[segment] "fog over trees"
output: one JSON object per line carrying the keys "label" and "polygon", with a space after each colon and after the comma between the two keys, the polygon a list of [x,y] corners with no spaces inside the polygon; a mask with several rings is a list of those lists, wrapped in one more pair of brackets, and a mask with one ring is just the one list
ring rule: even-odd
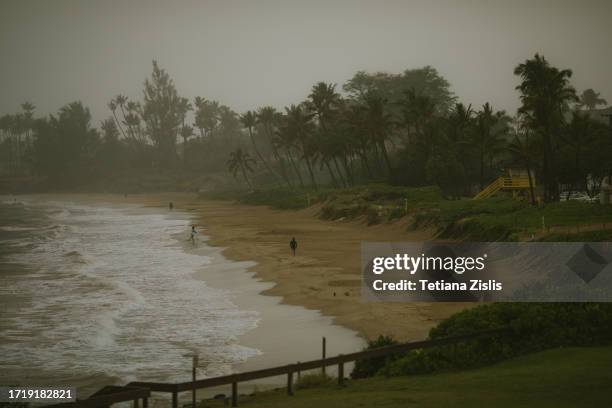
{"label": "fog over trees", "polygon": [[192,100],[181,97],[169,73],[155,60],[143,86],[142,99],[133,101],[120,94],[108,102],[108,118],[96,125],[84,101],[70,102],[48,117],[37,117],[35,105],[29,102],[22,103],[20,112],[0,117],[0,152],[2,176],[32,180],[41,189],[100,189],[123,192],[145,188],[135,180],[155,177],[172,179],[174,184],[157,187],[196,190],[203,187],[192,181],[208,175],[222,181],[232,175],[240,187],[254,189],[269,187],[293,189],[351,186],[371,182],[387,182],[399,185],[417,186],[437,184],[449,198],[469,196],[501,174],[505,167],[523,167],[544,186],[545,200],[559,200],[559,186],[580,190],[589,189],[587,179],[596,184],[612,172],[612,138],[609,127],[591,112],[608,103],[593,89],[584,90],[579,96],[571,84],[572,70],[553,66],[544,56],[536,54],[513,69],[520,82],[515,91],[522,105],[517,112],[504,112],[487,103],[480,106],[465,105],[452,91],[451,84],[431,66],[394,73],[358,71],[342,86],[326,82],[314,83],[308,95],[279,111],[269,105],[240,113],[220,102],[200,96]]}

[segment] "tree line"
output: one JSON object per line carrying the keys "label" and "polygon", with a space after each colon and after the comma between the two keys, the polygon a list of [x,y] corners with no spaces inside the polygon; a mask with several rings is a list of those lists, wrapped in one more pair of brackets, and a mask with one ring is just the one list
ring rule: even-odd
{"label": "tree line", "polygon": [[[594,190],[612,171],[612,138],[609,127],[592,117],[591,110],[608,103],[590,88],[578,96],[571,84],[572,70],[555,68],[542,56],[536,55],[515,67],[514,74],[521,80],[517,88],[522,107],[513,116],[486,103],[479,107],[463,104],[452,92],[449,84],[432,66],[407,70],[399,74],[358,72],[339,89],[334,83],[317,82],[304,100],[278,110],[268,105],[240,114],[216,101],[198,97],[192,101],[180,96],[169,74],[154,61],[151,76],[145,80],[141,102],[119,95],[107,103],[111,115],[95,129],[88,109],[81,102],[72,102],[47,118],[34,118],[34,105],[23,103],[21,113],[0,117],[2,172],[9,175],[34,174],[47,177],[53,184],[66,185],[117,175],[177,172],[188,175],[229,171],[250,188],[278,187],[291,189],[351,186],[372,181],[414,186],[437,184],[448,197],[470,196],[501,174],[504,168],[520,167],[539,181],[546,201],[558,201],[561,190]],[[533,189],[529,199],[536,201]]]}

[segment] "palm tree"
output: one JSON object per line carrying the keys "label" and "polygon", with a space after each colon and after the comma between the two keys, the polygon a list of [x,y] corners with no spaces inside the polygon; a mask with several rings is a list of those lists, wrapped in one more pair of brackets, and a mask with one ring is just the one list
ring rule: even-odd
{"label": "palm tree", "polygon": [[32,129],[34,124],[34,120],[33,116],[35,108],[35,105],[27,101],[23,103],[22,102],[21,107],[23,111],[24,126],[26,131],[26,139],[29,144],[30,138]]}
{"label": "palm tree", "polygon": [[[474,112],[470,104],[467,106],[462,103],[456,103],[446,119],[447,130],[445,140],[449,144],[445,147],[464,171],[469,168],[471,163],[471,148],[474,141],[474,126],[475,128]],[[469,189],[469,184],[467,179],[463,177],[462,194],[465,194]],[[481,152],[481,167],[484,167],[484,152]],[[459,191],[459,188],[454,191]]]}
{"label": "palm tree", "polygon": [[261,153],[256,143],[253,131],[257,123],[257,118],[256,114],[252,111],[248,111],[240,116],[240,120],[243,126],[248,129],[249,136],[253,149],[261,162],[262,162],[268,171],[274,178],[279,187],[280,185],[277,174],[273,170],[268,162]]}
{"label": "palm tree", "polygon": [[[317,133],[319,152],[323,164],[327,167],[334,185],[336,181],[328,161],[333,161],[335,167],[340,180],[343,184],[347,185],[342,174],[337,159],[342,153],[342,149],[337,139],[339,134],[336,129],[332,129],[339,112],[339,108],[342,102],[339,94],[335,90],[336,85],[323,82],[317,82],[312,88],[307,105],[318,121],[319,129]],[[350,177],[349,173],[346,177]]]}
{"label": "palm tree", "polygon": [[[361,160],[363,169],[365,169],[368,177],[372,177],[372,171],[368,157],[370,148],[374,147],[376,152],[378,152],[377,143],[372,137],[367,127],[366,115],[364,114],[365,106],[360,104],[354,104],[345,110],[343,120],[346,132],[352,135],[352,142],[354,146],[354,150]],[[361,93],[359,97],[363,100],[365,93]],[[376,160],[378,163],[378,154]]]}
{"label": "palm tree", "polygon": [[117,107],[117,103],[115,99],[111,99],[111,100],[108,104],[108,106],[112,113],[117,126],[124,138],[127,138],[125,132],[121,126],[121,124],[118,118],[116,113]]}
{"label": "palm tree", "polygon": [[292,187],[291,182],[288,176],[283,158],[279,154],[276,144],[274,142],[274,130],[278,117],[276,109],[270,106],[265,106],[258,109],[256,115],[257,123],[261,125],[272,149],[273,155],[276,160],[279,164],[281,175],[284,180],[289,187]]}
{"label": "palm tree", "polygon": [[532,205],[536,204],[533,182],[532,157],[534,149],[533,142],[533,138],[531,138],[531,130],[523,123],[519,124],[514,133],[514,139],[509,145],[509,150],[518,162],[525,166],[529,181],[530,201]]}
{"label": "palm tree", "polygon": [[217,101],[210,101],[196,96],[194,103],[196,108],[194,125],[200,130],[201,137],[207,136],[210,141],[214,143],[214,132],[218,125],[219,121],[219,110],[220,106]]}
{"label": "palm tree", "polygon": [[286,108],[286,115],[287,125],[291,134],[291,138],[295,144],[299,144],[303,158],[306,163],[311,181],[312,186],[317,190],[317,185],[314,174],[313,169],[315,154],[313,147],[313,139],[314,127],[312,121],[313,115],[305,111],[302,106],[291,105],[290,107]]}
{"label": "palm tree", "polygon": [[529,126],[541,136],[543,144],[543,155],[542,166],[546,202],[559,201],[559,189],[556,168],[556,158],[553,138],[559,133],[564,120],[564,113],[568,108],[568,104],[577,100],[574,88],[570,84],[569,80],[572,75],[572,71],[567,69],[561,70],[550,65],[544,57],[536,54],[533,59],[527,60],[516,67],[514,73],[521,77],[521,84],[516,87],[520,92],[522,105],[519,109],[519,114],[524,114],[528,121]]}
{"label": "palm tree", "polygon": [[289,122],[287,117],[284,115],[279,119],[279,124],[274,141],[275,144],[278,149],[285,152],[302,188],[304,188],[304,181],[300,170],[294,157],[293,151],[297,148],[296,143],[296,135],[294,130]]}
{"label": "palm tree", "polygon": [[599,105],[607,105],[607,101],[600,97],[600,93],[596,92],[592,89],[587,89],[580,95],[580,99],[579,106],[584,107],[590,110],[594,109]]}
{"label": "palm tree", "polygon": [[312,109],[316,114],[321,126],[325,129],[328,120],[334,111],[338,106],[340,102],[340,95],[334,91],[337,84],[328,84],[324,82],[319,82],[313,86],[311,92],[308,97]]}
{"label": "palm tree", "polygon": [[571,150],[573,154],[573,177],[581,191],[587,191],[588,189],[589,159],[585,160],[591,147],[596,140],[603,125],[593,120],[588,113],[583,113],[577,110],[572,113],[572,119],[564,129],[564,141]]}
{"label": "palm tree", "polygon": [[390,113],[386,112],[385,105],[387,100],[375,92],[369,92],[364,96],[365,104],[365,125],[375,145],[380,147],[387,169],[389,176],[392,172],[392,168],[386,146],[386,142],[389,137],[389,130],[392,122]]}
{"label": "palm tree", "polygon": [[408,131],[409,142],[413,142],[422,137],[424,132],[425,126],[432,120],[435,115],[437,110],[437,106],[434,99],[426,95],[418,93],[413,88],[404,92],[404,98],[401,99],[399,103],[402,109],[404,125]]}
{"label": "palm tree", "polygon": [[198,128],[200,133],[200,138],[204,138],[204,121],[202,116],[200,112],[205,100],[204,98],[198,96],[194,98],[195,114],[195,121],[194,126]]}
{"label": "palm tree", "polygon": [[478,152],[480,189],[482,190],[485,185],[484,172],[486,159],[487,149],[491,143],[491,139],[495,137],[492,132],[495,122],[495,117],[491,105],[487,102],[482,106],[482,111],[478,112],[476,119],[476,127],[474,135],[474,144]]}
{"label": "palm tree", "polygon": [[252,189],[252,185],[249,179],[248,174],[253,172],[251,165],[255,163],[248,153],[242,150],[242,148],[238,148],[230,153],[230,158],[227,163],[229,170],[235,178],[237,175],[238,171],[240,171],[244,179],[250,188]]}
{"label": "palm tree", "polygon": [[229,107],[225,105],[221,105],[219,108],[219,119],[221,134],[228,146],[233,146],[235,142],[235,137],[239,134],[240,130],[240,121],[236,112]]}

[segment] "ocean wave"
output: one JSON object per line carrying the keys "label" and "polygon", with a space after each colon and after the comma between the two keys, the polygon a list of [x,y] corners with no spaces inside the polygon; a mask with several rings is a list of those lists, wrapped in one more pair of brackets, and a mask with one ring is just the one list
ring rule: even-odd
{"label": "ocean wave", "polygon": [[41,229],[37,227],[33,227],[13,226],[0,226],[0,230],[2,231],[9,232],[18,232],[35,231]]}
{"label": "ocean wave", "polygon": [[228,292],[210,288],[194,277],[194,272],[211,262],[206,256],[185,253],[174,239],[178,233],[188,233],[190,219],[176,210],[171,216],[118,208],[106,208],[70,203],[38,203],[33,204],[38,212],[44,210],[48,218],[41,226],[44,232],[28,234],[33,250],[11,255],[11,260],[29,265],[27,275],[12,282],[2,282],[33,302],[26,308],[21,308],[13,324],[33,340],[16,349],[0,343],[0,354],[10,356],[5,363],[20,363],[64,372],[69,364],[71,372],[100,372],[127,380],[136,373],[143,380],[142,373],[151,380],[175,380],[183,365],[185,350],[198,350],[208,364],[207,375],[218,375],[259,352],[254,349],[237,345],[239,336],[256,326],[259,316],[256,312],[238,310],[230,300]]}

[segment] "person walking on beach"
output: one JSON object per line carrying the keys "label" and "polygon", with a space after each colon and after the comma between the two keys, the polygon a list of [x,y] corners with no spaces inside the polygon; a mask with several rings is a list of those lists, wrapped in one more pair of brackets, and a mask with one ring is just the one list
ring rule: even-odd
{"label": "person walking on beach", "polygon": [[194,246],[195,246],[195,240],[197,232],[195,226],[196,225],[192,225],[191,233],[190,238],[191,241]]}
{"label": "person walking on beach", "polygon": [[296,254],[297,247],[298,245],[296,240],[294,236],[290,242],[290,247],[292,251],[293,256],[297,255]]}

